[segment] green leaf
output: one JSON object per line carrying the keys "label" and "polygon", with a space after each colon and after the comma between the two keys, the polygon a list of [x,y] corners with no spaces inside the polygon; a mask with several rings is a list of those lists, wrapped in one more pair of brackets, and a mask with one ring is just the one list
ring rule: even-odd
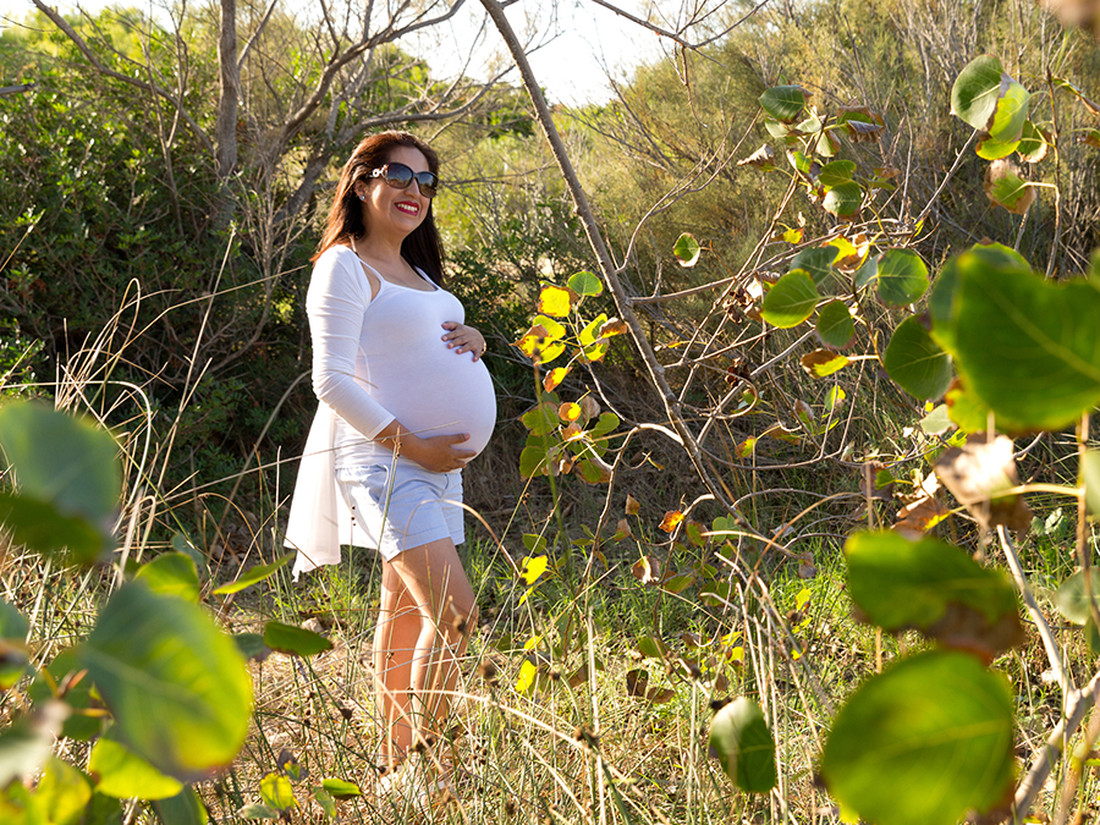
{"label": "green leaf", "polygon": [[826,187],[834,187],[852,180],[857,165],[852,161],[846,160],[838,160],[829,162],[823,166],[818,176],[819,183]]}
{"label": "green leaf", "polygon": [[254,566],[235,581],[222,586],[214,590],[214,594],[226,595],[238,592],[252,585],[265,580],[270,577],[281,568],[288,564],[296,556],[291,552],[268,564]]}
{"label": "green leaf", "polygon": [[178,795],[184,788],[184,784],[172,777],[165,775],[147,762],[134,754],[114,738],[112,729],[107,735],[99,738],[93,746],[88,760],[88,770],[96,779],[96,791],[115,798],[165,799]]}
{"label": "green leaf", "polygon": [[1087,281],[1056,282],[1045,280],[1009,259],[963,253],[956,262],[957,277],[950,321],[946,324],[956,366],[966,388],[994,411],[1000,426],[1009,431],[1056,430],[1066,426],[1100,402],[1100,304],[1100,285]]}
{"label": "green leaf", "polygon": [[792,123],[799,119],[807,100],[806,91],[797,85],[774,86],[764,91],[759,98],[759,102],[766,113],[782,123]]}
{"label": "green leaf", "polygon": [[201,778],[230,763],[238,752],[248,731],[252,705],[251,680],[232,638],[222,633],[202,607],[179,599],[157,595],[141,582],[132,582],[117,590],[102,612],[95,628],[78,655],[114,718],[117,737],[129,749],[162,772],[185,782]]}
{"label": "green leaf", "polygon": [[835,272],[832,266],[838,255],[837,247],[830,245],[820,247],[808,247],[798,252],[791,261],[789,270],[793,271],[799,269],[804,270],[810,274],[816,286],[822,286]]}
{"label": "green leaf", "polygon": [[762,303],[761,314],[766,321],[779,328],[790,328],[802,323],[811,316],[820,297],[809,273],[796,269],[783,276],[766,294]]}
{"label": "green leaf", "polygon": [[929,413],[920,420],[920,425],[923,432],[928,435],[939,435],[948,431],[953,426],[948,413],[948,405],[945,403],[938,405]]}
{"label": "green leaf", "polygon": [[521,415],[521,422],[533,435],[544,436],[556,431],[560,422],[557,411],[558,407],[557,403],[550,401],[545,401]]}
{"label": "green leaf", "polygon": [[821,308],[818,313],[817,332],[823,343],[829,346],[841,348],[849,344],[855,332],[855,326],[852,316],[846,303],[840,300],[833,300]]}
{"label": "green leaf", "polygon": [[885,351],[883,361],[888,374],[902,389],[919,399],[936,399],[943,395],[950,383],[952,376],[951,358],[932,338],[922,319],[916,316],[909,316],[897,327]]}
{"label": "green leaf", "polygon": [[60,554],[67,549],[68,555],[64,558],[79,563],[90,564],[104,557],[113,545],[113,538],[110,533],[81,516],[68,517],[58,512],[52,504],[35,500],[26,496],[0,493],[0,523],[11,530],[13,542],[44,554]]}
{"label": "green leaf", "polygon": [[265,624],[263,639],[265,644],[273,650],[288,654],[302,656],[310,656],[332,649],[332,642],[321,635],[307,629],[274,621],[270,621]]}
{"label": "green leaf", "polygon": [[900,249],[890,249],[882,255],[878,264],[878,295],[883,302],[892,306],[905,306],[918,300],[928,288],[928,270],[920,256],[910,250]]}
{"label": "green leaf", "polygon": [[348,781],[335,778],[327,778],[322,781],[322,788],[336,799],[347,799],[362,795],[362,791],[358,785]]}
{"label": "green leaf", "polygon": [[185,787],[180,793],[173,797],[155,801],[154,805],[160,817],[161,822],[173,825],[208,825],[208,815],[195,790],[191,787]]}
{"label": "green leaf", "polygon": [[986,160],[997,160],[1008,156],[1018,149],[1020,142],[1016,140],[1004,142],[990,136],[987,136],[978,141],[976,148],[976,152],[978,156]]}
{"label": "green leaf", "polygon": [[[1091,619],[1091,610],[1088,589],[1092,591],[1093,599],[1100,603],[1100,570],[1090,567],[1088,580],[1083,571],[1077,571],[1060,586],[1053,598],[1054,603],[1059,612],[1069,621],[1079,625],[1086,625]],[[1090,584],[1090,588],[1086,588],[1086,584]]]}
{"label": "green leaf", "polygon": [[10,688],[25,674],[29,661],[29,654],[26,643],[27,635],[29,631],[29,622],[15,607],[0,598],[0,691]]}
{"label": "green leaf", "polygon": [[265,805],[261,804],[247,804],[237,811],[237,816],[245,820],[276,820],[280,819],[280,812]]}
{"label": "green leaf", "polygon": [[963,648],[991,656],[1018,643],[1022,633],[1013,589],[1003,574],[996,570],[981,566],[962,550],[931,538],[914,542],[893,531],[858,533],[850,537],[845,545],[850,593],[853,601],[870,621],[888,631],[915,628],[948,646]]}
{"label": "green leaf", "polygon": [[271,651],[264,642],[262,634],[254,633],[240,633],[233,637],[238,649],[247,661],[252,659],[263,660]]}
{"label": "green leaf", "polygon": [[567,282],[567,287],[578,295],[588,297],[594,297],[600,295],[603,291],[603,283],[592,272],[586,271],[579,271],[570,276]]}
{"label": "green leaf", "polygon": [[1021,138],[1017,147],[1021,159],[1029,163],[1037,163],[1044,159],[1048,151],[1049,143],[1045,134],[1029,120],[1024,123]]}
{"label": "green leaf", "polygon": [[525,446],[521,452],[519,462],[519,470],[522,478],[531,478],[537,475],[544,475],[548,473],[548,453],[546,447],[536,446]]}
{"label": "green leaf", "polygon": [[1037,197],[1035,188],[1030,183],[1021,178],[1010,168],[1002,168],[985,184],[985,191],[987,196],[992,203],[1004,208],[1013,214],[1025,215]]}
{"label": "green leaf", "polygon": [[829,189],[823,198],[822,205],[825,211],[843,220],[855,217],[859,213],[863,198],[863,190],[860,185],[852,181],[848,181],[837,185]]}
{"label": "green leaf", "polygon": [[178,531],[173,534],[171,541],[172,549],[176,552],[182,553],[190,557],[195,564],[197,572],[202,578],[206,578],[209,574],[208,566],[206,560],[205,554],[191,542],[189,538],[182,531]]}
{"label": "green leaf", "polygon": [[261,779],[260,786],[261,797],[266,805],[281,812],[297,806],[292,786],[288,778],[277,772],[270,772]]}
{"label": "green leaf", "polygon": [[746,697],[740,697],[719,709],[711,724],[709,742],[711,754],[718,758],[725,772],[742,791],[764,794],[777,784],[777,773],[775,761],[775,744],[760,707],[757,703]]}
{"label": "green leaf", "polygon": [[881,825],[955,825],[971,808],[983,813],[1002,801],[1014,779],[1013,730],[1013,697],[1002,677],[987,670],[974,657],[954,651],[930,651],[905,659],[865,682],[838,713],[824,750],[821,770],[830,793],[841,805],[857,812],[860,818]]}
{"label": "green leaf", "polygon": [[679,263],[683,267],[688,268],[692,267],[697,263],[701,253],[701,247],[695,237],[690,233],[682,233],[674,244],[673,252]]}
{"label": "green leaf", "polygon": [[21,495],[50,504],[62,515],[81,517],[106,529],[110,527],[119,503],[122,479],[118,456],[118,447],[111,435],[89,421],[59,412],[34,402],[12,402],[0,408],[0,446],[15,472]]}
{"label": "green leaf", "polygon": [[1089,514],[1095,517],[1100,516],[1100,451],[1090,450],[1082,457],[1079,476],[1079,482],[1085,489],[1085,500]]}
{"label": "green leaf", "polygon": [[1026,119],[1029,95],[1023,87],[1006,74],[999,59],[990,55],[982,55],[974,60],[961,72],[952,88],[951,101],[951,112],[979,131],[990,134],[999,141],[1011,141],[1019,138],[1023,123]]}
{"label": "green leaf", "polygon": [[153,592],[163,595],[173,596],[197,603],[200,596],[200,586],[196,567],[192,558],[187,554],[176,552],[163,553],[144,565],[138,571],[134,579],[144,581]]}
{"label": "green leaf", "polygon": [[47,821],[52,825],[78,825],[86,821],[85,810],[92,797],[92,789],[88,779],[81,771],[58,758],[51,756],[47,761],[41,778],[35,788],[34,795],[45,810]]}

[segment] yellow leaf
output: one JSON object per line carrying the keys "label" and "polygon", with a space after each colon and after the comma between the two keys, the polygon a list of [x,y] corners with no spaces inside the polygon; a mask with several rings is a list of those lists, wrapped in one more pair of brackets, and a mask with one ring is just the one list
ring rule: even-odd
{"label": "yellow leaf", "polygon": [[551,392],[558,387],[570,371],[571,367],[558,367],[550,370],[544,379],[543,384],[545,391]]}
{"label": "yellow leaf", "polygon": [[737,662],[743,662],[745,658],[745,654],[743,646],[738,646],[731,648],[728,654],[728,658],[732,661]]}
{"label": "yellow leaf", "polygon": [[811,601],[812,595],[811,591],[807,588],[803,588],[796,597],[796,610],[800,611]]}
{"label": "yellow leaf", "polygon": [[518,692],[525,693],[529,691],[535,683],[538,671],[536,666],[526,659],[522,665],[515,687]]}
{"label": "yellow leaf", "polygon": [[524,557],[520,564],[520,576],[528,586],[532,585],[545,573],[548,568],[548,557],[544,555],[532,557]]}
{"label": "yellow leaf", "polygon": [[532,637],[525,642],[523,647],[524,651],[529,651],[533,650],[541,643],[542,637],[540,634]]}
{"label": "yellow leaf", "polygon": [[568,423],[576,421],[580,418],[582,411],[581,406],[574,402],[565,402],[560,405],[558,411],[558,415],[561,420]]}
{"label": "yellow leaf", "polygon": [[540,295],[538,305],[538,312],[557,317],[564,317],[569,314],[571,307],[571,292],[564,288],[548,284],[543,287]]}
{"label": "yellow leaf", "polygon": [[658,528],[667,533],[672,533],[684,519],[683,513],[679,511],[667,511],[663,520]]}

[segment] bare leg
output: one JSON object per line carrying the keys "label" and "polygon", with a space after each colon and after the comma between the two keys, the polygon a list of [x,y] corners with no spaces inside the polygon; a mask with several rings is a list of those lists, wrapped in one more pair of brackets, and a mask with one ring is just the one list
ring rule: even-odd
{"label": "bare leg", "polygon": [[[473,592],[451,539],[443,539],[408,549],[384,565],[384,579],[391,573],[401,582],[408,597],[416,606],[419,624],[410,663],[407,686],[410,700],[409,708],[416,733],[422,737],[438,737],[449,705],[447,692],[454,690],[458,676],[458,659],[464,654],[469,635],[476,623],[476,608]],[[399,748],[403,727],[399,719],[391,730],[391,737]],[[400,690],[395,681],[394,692]],[[395,639],[389,650],[394,649]]]}
{"label": "bare leg", "polygon": [[421,629],[421,615],[416,603],[405,588],[403,582],[389,564],[383,564],[383,572],[379,618],[374,638],[373,663],[376,675],[375,686],[376,709],[383,719],[383,726],[389,735],[383,737],[380,752],[380,763],[391,769],[404,758],[414,740],[409,702],[412,662]]}

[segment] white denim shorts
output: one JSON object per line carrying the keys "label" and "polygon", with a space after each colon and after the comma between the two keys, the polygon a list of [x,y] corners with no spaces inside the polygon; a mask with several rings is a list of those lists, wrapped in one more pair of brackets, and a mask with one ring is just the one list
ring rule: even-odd
{"label": "white denim shorts", "polygon": [[456,546],[464,541],[461,470],[448,473],[431,472],[412,461],[398,457],[385,463],[337,469],[336,476],[339,488],[359,527],[375,541],[378,551],[388,562],[404,551],[439,539],[450,538]]}

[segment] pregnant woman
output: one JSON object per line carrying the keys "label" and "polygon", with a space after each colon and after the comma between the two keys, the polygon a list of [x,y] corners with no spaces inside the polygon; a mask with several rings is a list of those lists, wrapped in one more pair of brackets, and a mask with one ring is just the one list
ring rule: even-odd
{"label": "pregnant woman", "polygon": [[380,610],[373,646],[376,706],[384,722],[381,742],[382,790],[391,791],[416,781],[409,754],[437,738],[457,676],[457,662],[477,621],[474,594],[455,549],[463,540],[461,468],[484,448],[495,423],[496,408],[491,379],[481,359],[486,345],[479,331],[464,325],[463,305],[443,288],[442,248],[431,210],[438,183],[439,158],[429,146],[408,133],[386,132],[365,137],[343,168],[315,261],[306,303],[313,346],[312,386],[320,402],[302,460],[287,529],[287,545],[296,549],[295,575],[340,560],[340,544],[377,548],[383,560]]}

